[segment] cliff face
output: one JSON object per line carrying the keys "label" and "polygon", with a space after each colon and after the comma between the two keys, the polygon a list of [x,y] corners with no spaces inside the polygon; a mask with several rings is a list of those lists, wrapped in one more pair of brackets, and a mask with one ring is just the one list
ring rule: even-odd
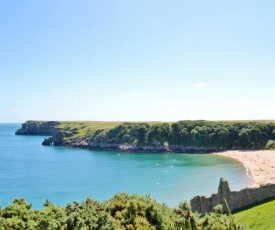
{"label": "cliff face", "polygon": [[59,125],[59,122],[55,121],[42,122],[34,121],[28,121],[24,123],[23,123],[21,128],[14,133],[17,135],[52,135],[60,129],[55,126]]}
{"label": "cliff face", "polygon": [[107,130],[109,131],[103,130],[97,130],[92,137],[88,143],[90,149],[113,150],[121,151],[138,152],[169,152],[169,148],[159,141],[155,140],[151,143],[142,143],[143,137],[142,139],[142,134],[136,125],[132,125],[128,127],[126,132],[125,127],[119,126],[113,129]]}
{"label": "cliff face", "polygon": [[[190,153],[203,153],[216,152],[225,150],[225,148],[215,148],[197,147],[177,145],[170,145],[161,138],[162,137],[157,135],[153,136],[151,134],[150,140],[145,143],[140,141],[143,139],[141,137],[142,135],[137,128],[134,126],[129,128],[126,132],[123,127],[120,127],[106,131],[107,130],[97,130],[89,141],[88,145],[90,149],[100,150],[115,150],[119,151],[140,152],[167,152]],[[165,139],[164,140],[168,139],[168,137]]]}
{"label": "cliff face", "polygon": [[79,137],[70,139],[68,139],[74,135],[70,132],[63,130],[59,130],[53,134],[54,135],[48,138],[43,141],[42,145],[51,146],[51,145],[56,146],[65,146],[83,148],[88,148],[88,141],[90,137],[86,135]]}

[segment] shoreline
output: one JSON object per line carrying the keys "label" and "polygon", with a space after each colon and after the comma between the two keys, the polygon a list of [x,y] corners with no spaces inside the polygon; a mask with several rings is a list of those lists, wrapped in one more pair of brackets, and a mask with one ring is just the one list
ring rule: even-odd
{"label": "shoreline", "polygon": [[273,150],[229,150],[227,151],[215,153],[214,154],[226,157],[237,160],[243,164],[247,171],[246,172],[250,174],[252,178],[253,182],[252,186],[249,187],[260,187],[261,185],[268,184],[275,184],[275,151]]}

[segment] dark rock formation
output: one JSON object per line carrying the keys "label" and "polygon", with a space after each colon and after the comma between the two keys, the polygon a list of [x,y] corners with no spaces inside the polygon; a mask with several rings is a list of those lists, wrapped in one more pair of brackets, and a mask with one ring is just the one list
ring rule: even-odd
{"label": "dark rock formation", "polygon": [[56,131],[53,135],[53,136],[48,138],[43,141],[42,145],[48,145],[61,146],[66,144],[65,141],[65,137],[69,137],[73,135],[71,132],[68,132],[63,130],[60,130]]}
{"label": "dark rock formation", "polygon": [[189,146],[175,145],[171,145],[170,144],[169,149],[171,152],[184,153],[209,153],[225,151],[227,149],[223,148],[213,147],[214,148],[198,147]]}

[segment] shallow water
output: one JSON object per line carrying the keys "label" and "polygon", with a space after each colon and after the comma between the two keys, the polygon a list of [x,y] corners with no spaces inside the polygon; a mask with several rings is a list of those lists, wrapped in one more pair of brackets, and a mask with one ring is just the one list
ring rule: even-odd
{"label": "shallow water", "polygon": [[13,134],[22,124],[0,124],[0,195],[1,207],[5,206],[15,198],[23,197],[36,208],[41,208],[46,198],[55,203],[63,206],[74,200],[81,201],[90,195],[94,199],[102,201],[111,198],[115,193],[122,192],[137,193],[142,195],[149,194],[159,202],[164,202],[171,206],[176,206],[180,201],[189,200],[196,195],[210,195],[217,190],[220,176],[228,179],[232,189],[237,190],[246,186],[251,182],[242,163],[219,156],[210,154],[177,154],[119,153],[111,151],[95,151],[62,147],[42,146],[43,136],[17,136]]}

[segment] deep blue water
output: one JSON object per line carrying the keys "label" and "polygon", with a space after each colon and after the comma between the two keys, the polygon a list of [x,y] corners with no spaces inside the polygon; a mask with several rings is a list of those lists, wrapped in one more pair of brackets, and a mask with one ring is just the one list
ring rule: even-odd
{"label": "deep blue water", "polygon": [[94,199],[102,201],[111,198],[115,193],[122,192],[137,193],[142,195],[149,194],[159,202],[164,202],[171,206],[175,206],[181,201],[188,200],[198,194],[208,196],[217,191],[219,178],[223,177],[229,180],[230,187],[235,190],[245,187],[250,183],[243,166],[238,162],[219,156],[208,154],[162,154],[120,153],[108,151],[95,151],[62,147],[42,146],[43,136],[17,136],[13,134],[22,124],[0,124],[0,206],[5,206],[16,198],[23,197],[36,208],[41,208],[46,198],[55,203],[63,206],[75,200],[79,202],[90,196]]}

